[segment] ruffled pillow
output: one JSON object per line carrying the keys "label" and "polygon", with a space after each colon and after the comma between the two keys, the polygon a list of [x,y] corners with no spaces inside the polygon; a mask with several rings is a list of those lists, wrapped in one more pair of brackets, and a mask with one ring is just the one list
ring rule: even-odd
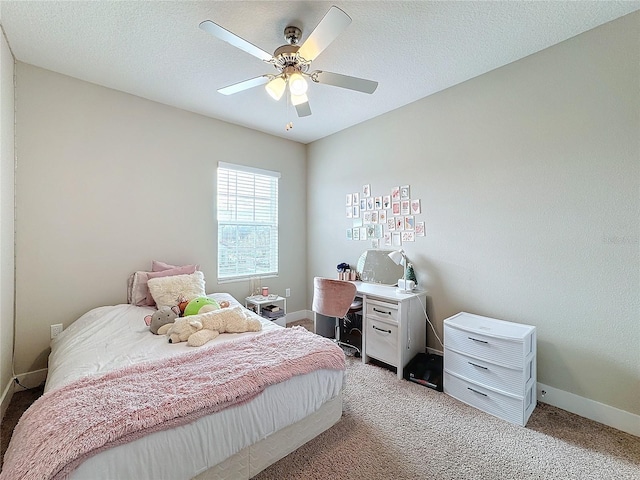
{"label": "ruffled pillow", "polygon": [[173,306],[184,300],[188,301],[201,296],[206,296],[204,276],[201,271],[196,271],[192,274],[176,275],[152,278],[148,279],[148,287],[154,301],[158,308]]}

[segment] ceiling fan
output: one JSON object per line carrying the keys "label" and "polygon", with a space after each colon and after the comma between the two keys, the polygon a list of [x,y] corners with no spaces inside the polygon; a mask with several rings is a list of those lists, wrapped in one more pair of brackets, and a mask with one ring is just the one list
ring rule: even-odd
{"label": "ceiling fan", "polygon": [[264,84],[267,92],[276,100],[280,100],[288,87],[291,102],[295,107],[299,117],[309,116],[311,112],[307,95],[308,84],[305,77],[316,83],[330,85],[370,94],[376,90],[378,83],[374,81],[320,70],[310,71],[310,64],[351,22],[351,18],[338,7],[332,6],[302,45],[298,46],[302,35],[301,29],[295,26],[287,26],[284,31],[284,37],[288,44],[278,47],[272,55],[210,20],[203,21],[199,26],[202,30],[274,66],[278,73],[274,74],[266,74],[218,89],[219,93],[226,95],[234,94]]}

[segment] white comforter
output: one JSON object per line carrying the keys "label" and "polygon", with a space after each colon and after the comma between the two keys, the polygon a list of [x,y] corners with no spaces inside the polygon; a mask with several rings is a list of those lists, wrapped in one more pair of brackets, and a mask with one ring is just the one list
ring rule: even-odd
{"label": "white comforter", "polygon": [[[319,370],[270,387],[252,401],[222,411],[181,427],[156,432],[131,443],[113,448],[88,459],[71,475],[72,479],[189,479],[217,464],[246,447],[318,410],[322,404],[338,395],[343,386],[344,372]],[[98,307],[84,315],[70,326],[52,342],[46,391],[60,387],[88,375],[103,374],[121,367],[192,351],[185,343],[170,345],[165,337],[151,334],[143,319],[145,315],[153,312],[152,308],[127,305]],[[255,335],[254,333],[224,334],[200,348],[209,348],[216,343],[230,341],[240,336]],[[283,328],[257,315],[265,329]],[[239,303],[227,294],[212,294],[214,299]]]}

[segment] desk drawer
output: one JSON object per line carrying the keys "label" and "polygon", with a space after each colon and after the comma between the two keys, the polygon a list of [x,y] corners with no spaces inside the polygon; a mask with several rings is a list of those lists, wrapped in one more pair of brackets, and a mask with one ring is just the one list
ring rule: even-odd
{"label": "desk drawer", "polygon": [[479,384],[513,394],[522,396],[525,392],[525,386],[534,374],[533,357],[531,357],[527,365],[524,369],[520,368],[509,368],[464,355],[446,348],[444,358],[444,368],[448,371]]}
{"label": "desk drawer", "polygon": [[444,339],[445,347],[460,352],[464,352],[470,356],[507,366],[519,368],[523,368],[525,361],[523,342],[521,341],[496,337],[458,329],[445,324],[444,333]]}
{"label": "desk drawer", "polygon": [[367,318],[366,325],[366,335],[365,339],[366,349],[366,355],[370,356],[393,366],[397,366],[398,338],[398,326],[392,323],[378,320],[374,318]]}
{"label": "desk drawer", "polygon": [[398,305],[394,303],[391,303],[378,300],[367,300],[367,309],[366,313],[367,317],[381,319],[385,321],[391,321],[397,323],[398,319]]}
{"label": "desk drawer", "polygon": [[502,394],[457,377],[445,371],[444,374],[444,392],[457,399],[490,414],[519,425],[524,426],[531,410],[532,398],[532,389],[535,388],[535,382],[531,382],[527,394],[523,397],[517,398]]}

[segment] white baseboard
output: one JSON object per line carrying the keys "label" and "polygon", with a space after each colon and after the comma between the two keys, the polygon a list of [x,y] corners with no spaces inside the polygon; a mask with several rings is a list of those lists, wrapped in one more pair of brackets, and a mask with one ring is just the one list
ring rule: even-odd
{"label": "white baseboard", "polygon": [[44,368],[46,369],[42,369],[17,375],[16,377],[20,385],[16,385],[16,391],[20,391],[24,389],[19,386],[21,385],[28,389],[37,387],[44,383],[46,380],[48,369]]}
{"label": "white baseboard", "polygon": [[12,377],[4,389],[2,395],[0,402],[0,418],[3,418],[10,403],[14,392],[14,386],[15,384],[14,379]]}
{"label": "white baseboard", "polygon": [[[3,418],[10,403],[14,393],[27,389],[33,388],[38,386],[45,382],[47,374],[47,369],[43,369],[32,372],[29,372],[12,377],[2,392],[2,396],[0,399],[0,418]],[[16,378],[20,384],[19,385],[15,382]]]}
{"label": "white baseboard", "polygon": [[574,394],[551,387],[541,383],[537,383],[537,397],[538,401],[551,405],[622,431],[640,437],[640,415],[633,414]]}
{"label": "white baseboard", "polygon": [[311,311],[305,310],[299,310],[301,311],[291,312],[287,312],[286,316],[286,323],[290,323],[296,321],[306,319],[313,319],[313,314]]}

